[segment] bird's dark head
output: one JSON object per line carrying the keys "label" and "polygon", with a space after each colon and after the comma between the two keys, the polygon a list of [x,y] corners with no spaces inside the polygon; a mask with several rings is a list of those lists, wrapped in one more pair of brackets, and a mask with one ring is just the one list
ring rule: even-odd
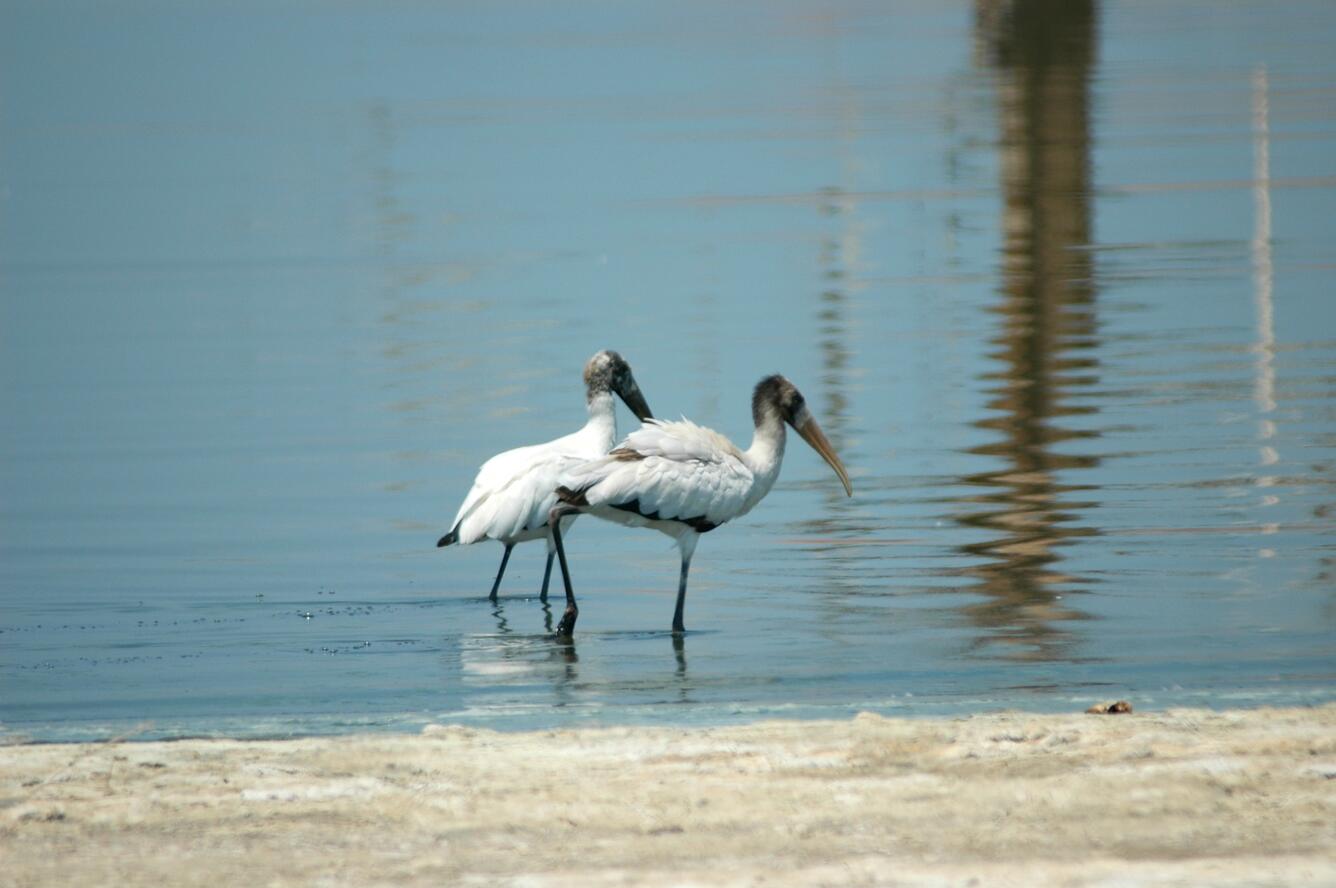
{"label": "bird's dark head", "polygon": [[587,389],[587,397],[591,399],[603,392],[615,392],[633,413],[642,421],[653,416],[634,378],[630,365],[618,352],[606,350],[597,353],[589,359],[584,370],[584,379]]}
{"label": "bird's dark head", "polygon": [[805,441],[825,459],[839,477],[848,495],[852,496],[852,488],[845,468],[829,442],[808,409],[802,394],[788,379],[776,373],[763,379],[755,387],[752,403],[754,422],[758,428],[777,420],[790,424]]}
{"label": "bird's dark head", "polygon": [[754,423],[759,426],[772,416],[792,426],[796,429],[810,418],[803,395],[787,378],[779,374],[774,374],[761,380],[754,389],[752,404]]}

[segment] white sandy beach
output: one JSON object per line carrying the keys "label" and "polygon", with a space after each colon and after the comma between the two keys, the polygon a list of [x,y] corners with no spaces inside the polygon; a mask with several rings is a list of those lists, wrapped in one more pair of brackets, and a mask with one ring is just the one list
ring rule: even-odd
{"label": "white sandy beach", "polygon": [[1320,708],[1215,712],[1187,710],[1117,716],[998,714],[959,719],[905,720],[865,715],[843,722],[775,722],[716,729],[625,728],[519,733],[432,726],[419,736],[368,736],[259,742],[201,741],[11,746],[0,748],[0,885],[17,886],[94,885],[909,885],[1336,885],[1336,704]]}

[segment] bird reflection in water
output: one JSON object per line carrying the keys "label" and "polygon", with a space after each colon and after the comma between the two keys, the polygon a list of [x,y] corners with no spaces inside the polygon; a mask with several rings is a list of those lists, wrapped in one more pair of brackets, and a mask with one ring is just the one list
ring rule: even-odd
{"label": "bird reflection in water", "polygon": [[514,631],[509,627],[509,623],[504,614],[504,606],[499,598],[493,602],[492,616],[497,620],[497,630],[499,635],[508,635]]}
{"label": "bird reflection in water", "polygon": [[[553,610],[549,602],[539,602],[545,626],[544,634],[516,632],[506,614],[507,600],[501,599],[493,603],[491,613],[496,622],[496,634],[470,635],[461,639],[461,658],[467,682],[475,685],[498,686],[550,681],[556,705],[568,705],[587,700],[591,689],[632,695],[644,693],[652,686],[661,703],[664,692],[671,694],[666,702],[695,703],[694,686],[689,675],[685,635],[655,632],[639,634],[650,660],[645,675],[632,679],[611,679],[612,686],[599,688],[599,679],[586,676],[582,681],[578,668],[580,660],[575,636],[555,635]],[[655,650],[658,636],[668,634],[672,655],[671,660]],[[529,613],[526,606],[521,615]]]}
{"label": "bird reflection in water", "polygon": [[544,614],[545,632],[541,634],[515,633],[505,613],[506,604],[503,599],[494,602],[491,612],[496,621],[496,635],[480,635],[465,637],[463,648],[466,673],[491,683],[507,683],[545,675],[551,677],[560,702],[564,701],[578,677],[576,667],[580,659],[576,647],[570,639],[557,639],[552,632],[553,620],[551,608],[547,602],[539,602]]}
{"label": "bird reflection in water", "polygon": [[687,680],[687,662],[685,652],[685,635],[678,633],[670,633],[676,664],[675,675],[679,697],[679,702],[692,702],[689,698],[690,687]]}
{"label": "bird reflection in water", "polygon": [[1093,505],[1071,497],[1084,487],[1058,480],[1059,474],[1098,465],[1096,456],[1055,453],[1053,446],[1098,433],[1059,427],[1056,419],[1095,411],[1092,406],[1071,403],[1075,395],[1096,382],[1098,345],[1095,291],[1090,257],[1089,83],[1096,45],[1096,8],[1090,0],[977,0],[976,11],[977,60],[990,71],[998,99],[1003,245],[996,335],[991,341],[999,368],[985,376],[990,410],[999,412],[974,424],[998,438],[969,452],[1002,461],[1003,468],[962,478],[967,486],[981,489],[958,500],[972,509],[955,517],[960,524],[990,532],[990,539],[960,547],[981,562],[965,571],[977,579],[984,601],[966,608],[969,619],[984,630],[978,644],[1005,643],[1005,657],[1023,660],[1071,659],[1073,636],[1061,625],[1086,616],[1067,602],[1088,580],[1060,570],[1060,547],[1096,531],[1074,524],[1079,511]]}

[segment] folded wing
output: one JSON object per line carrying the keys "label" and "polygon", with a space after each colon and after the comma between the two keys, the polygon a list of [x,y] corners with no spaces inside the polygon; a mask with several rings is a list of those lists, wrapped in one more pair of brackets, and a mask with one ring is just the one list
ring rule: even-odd
{"label": "folded wing", "polygon": [[720,434],[685,420],[676,422],[648,421],[604,457],[573,467],[561,476],[565,495],[575,502],[592,507],[602,506],[633,511],[650,520],[676,520],[716,526],[741,514],[753,477],[735,446]]}

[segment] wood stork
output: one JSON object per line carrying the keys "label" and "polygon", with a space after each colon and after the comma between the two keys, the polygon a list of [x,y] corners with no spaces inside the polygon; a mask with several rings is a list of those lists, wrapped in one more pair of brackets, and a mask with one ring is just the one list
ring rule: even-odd
{"label": "wood stork", "polygon": [[548,522],[561,567],[568,605],[557,630],[559,635],[571,635],[578,615],[561,537],[561,518],[585,512],[628,526],[650,527],[674,538],[681,553],[681,571],[672,628],[674,633],[684,633],[683,612],[689,567],[699,536],[749,512],[766,496],[778,477],[784,453],[787,423],[832,466],[850,497],[853,493],[846,470],[814,418],[797,388],[781,374],[762,378],[753,391],[752,408],[755,430],[750,449],[741,451],[723,435],[688,421],[648,420],[607,455],[571,468],[564,474]]}
{"label": "wood stork", "polygon": [[548,554],[540,597],[546,601],[553,557],[553,542],[545,530],[549,512],[556,502],[555,489],[564,470],[607,454],[616,439],[616,420],[612,393],[616,393],[640,421],[652,419],[650,409],[636,382],[629,364],[616,351],[600,351],[589,359],[584,369],[587,398],[588,421],[579,431],[545,443],[517,448],[498,454],[483,464],[449,531],[437,541],[437,546],[466,545],[485,539],[498,540],[505,548],[489,598],[495,600],[511,551],[517,543],[548,537]]}

